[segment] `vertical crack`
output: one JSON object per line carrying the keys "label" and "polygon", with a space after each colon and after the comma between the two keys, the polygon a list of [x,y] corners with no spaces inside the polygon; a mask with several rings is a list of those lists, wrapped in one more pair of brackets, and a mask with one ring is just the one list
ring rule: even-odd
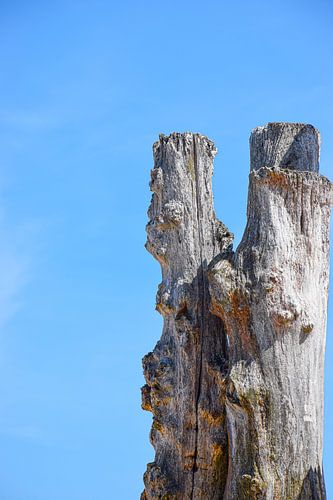
{"label": "vertical crack", "polygon": [[196,136],[193,134],[193,153],[194,175],[196,203],[196,215],[198,227],[198,237],[200,260],[200,266],[198,270],[198,284],[197,286],[199,299],[198,304],[199,304],[198,311],[200,338],[198,372],[195,405],[195,443],[193,464],[192,473],[192,480],[191,499],[193,499],[195,482],[195,474],[197,470],[198,447],[199,421],[199,417],[198,412],[201,393],[202,371],[203,365],[203,348],[205,329],[205,309],[207,305],[206,284],[204,270],[203,247],[202,222],[202,216],[200,194],[200,188],[198,162],[196,144]]}

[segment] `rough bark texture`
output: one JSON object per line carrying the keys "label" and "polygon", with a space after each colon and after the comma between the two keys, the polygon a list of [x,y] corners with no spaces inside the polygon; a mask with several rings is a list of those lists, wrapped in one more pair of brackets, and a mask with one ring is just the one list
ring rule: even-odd
{"label": "rough bark texture", "polygon": [[215,151],[213,143],[203,135],[188,133],[162,136],[154,146],[154,165],[150,185],[153,195],[149,211],[147,248],[161,264],[162,280],[157,293],[157,309],[164,317],[163,335],[153,351],[144,357],[143,364],[146,383],[142,390],[143,408],[153,413],[153,424],[150,437],[156,452],[155,461],[147,466],[142,499],[325,499],[325,492],[322,469],[323,370],[324,358],[328,283],[329,219],[333,185],[318,173],[319,155],[319,134],[311,125],[272,123],[254,130],[250,138],[251,164],[247,224],[243,238],[235,253],[232,249],[232,234],[214,215],[211,181]]}

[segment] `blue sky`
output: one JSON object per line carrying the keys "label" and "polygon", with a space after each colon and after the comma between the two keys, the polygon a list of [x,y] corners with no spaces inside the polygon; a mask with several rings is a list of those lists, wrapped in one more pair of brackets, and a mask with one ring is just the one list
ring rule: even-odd
{"label": "blue sky", "polygon": [[[138,498],[146,463],[153,460],[153,451],[148,440],[151,416],[140,409],[141,357],[153,348],[161,332],[161,319],[154,310],[155,291],[160,280],[159,266],[144,249],[146,213],[150,198],[148,183],[152,159],[151,147],[160,132],[189,131],[201,132],[214,140],[219,150],[215,165],[214,184],[216,213],[240,239],[244,227],[249,163],[248,138],[252,128],[270,121],[294,121],[311,123],[320,129],[322,136],[321,172],[333,179],[333,73],[331,61],[333,50],[333,4],[329,1],[184,1],[61,1],[55,2],[2,0],[0,7],[0,275],[0,500],[101,500]],[[333,378],[333,312],[330,304],[326,364],[325,468],[328,497],[333,496],[333,397],[331,389]]]}

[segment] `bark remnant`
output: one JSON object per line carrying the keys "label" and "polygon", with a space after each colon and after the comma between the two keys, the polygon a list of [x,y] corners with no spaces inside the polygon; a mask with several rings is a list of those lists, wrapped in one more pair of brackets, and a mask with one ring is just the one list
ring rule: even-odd
{"label": "bark remnant", "polygon": [[154,462],[149,464],[145,473],[143,499],[325,499],[322,465],[323,375],[328,284],[329,218],[333,195],[332,184],[318,173],[319,151],[319,133],[311,125],[271,123],[253,130],[250,140],[251,162],[247,225],[241,242],[236,251],[231,250],[233,235],[214,215],[212,185],[213,161],[216,151],[213,143],[203,135],[189,133],[161,136],[154,146],[154,167],[151,174],[152,201],[148,212],[149,218],[146,247],[161,264],[162,281],[158,288],[156,308],[164,317],[163,333],[154,350],[143,358],[146,383],[142,390],[142,407],[154,414],[150,438],[156,453]]}

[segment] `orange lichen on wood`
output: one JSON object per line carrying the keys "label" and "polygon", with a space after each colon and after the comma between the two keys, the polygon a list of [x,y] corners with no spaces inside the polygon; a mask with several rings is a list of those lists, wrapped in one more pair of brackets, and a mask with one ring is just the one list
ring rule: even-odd
{"label": "orange lichen on wood", "polygon": [[200,413],[203,419],[207,422],[212,426],[220,426],[224,422],[225,418],[224,414],[218,413],[212,413],[211,411],[203,410],[205,409],[200,409]]}

